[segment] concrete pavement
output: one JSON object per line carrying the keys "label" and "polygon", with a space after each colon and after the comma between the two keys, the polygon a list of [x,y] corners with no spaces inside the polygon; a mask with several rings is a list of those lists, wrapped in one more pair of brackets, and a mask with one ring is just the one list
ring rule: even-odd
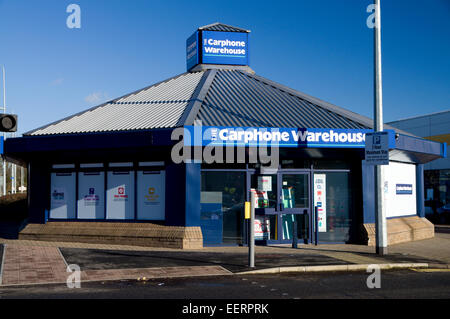
{"label": "concrete pavement", "polygon": [[287,246],[256,246],[256,269],[247,268],[248,247],[209,247],[199,250],[185,250],[117,245],[105,245],[0,239],[0,278],[2,286],[52,283],[65,283],[70,273],[66,271],[69,264],[76,264],[81,268],[81,281],[125,280],[143,278],[167,278],[191,276],[228,275],[252,271],[269,273],[301,271],[300,272],[365,270],[368,264],[380,264],[384,269],[395,268],[407,268],[430,267],[447,268],[450,261],[450,227],[437,228],[435,238],[390,246],[388,256],[379,256],[374,253],[374,247],[358,245],[299,245],[297,250]]}

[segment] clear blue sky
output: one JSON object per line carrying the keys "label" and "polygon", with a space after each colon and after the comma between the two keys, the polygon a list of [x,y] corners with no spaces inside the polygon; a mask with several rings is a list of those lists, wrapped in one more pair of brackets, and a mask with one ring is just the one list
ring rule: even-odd
{"label": "clear blue sky", "polygon": [[[19,131],[22,133],[157,82],[185,71],[185,41],[197,28],[217,21],[251,30],[251,67],[260,75],[355,112],[372,117],[373,99],[373,30],[366,27],[366,8],[371,0],[222,1],[84,0],[0,0],[0,65],[6,65],[7,81],[7,109],[20,115]],[[384,114],[386,121],[450,109],[450,0],[382,0],[382,33]],[[71,2],[81,6],[81,29],[68,29],[66,8]]]}

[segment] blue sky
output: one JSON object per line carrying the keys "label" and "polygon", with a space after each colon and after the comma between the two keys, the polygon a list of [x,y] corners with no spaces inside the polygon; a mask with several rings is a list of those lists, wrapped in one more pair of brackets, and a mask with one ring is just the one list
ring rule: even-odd
{"label": "blue sky", "polygon": [[[373,106],[373,30],[366,27],[368,0],[225,1],[81,0],[0,0],[0,65],[6,65],[7,111],[19,114],[19,134],[178,74],[185,72],[185,41],[197,28],[217,21],[251,30],[251,67],[260,75],[321,99],[372,118]],[[382,32],[384,117],[386,122],[413,116],[450,109],[450,0],[382,0]],[[68,29],[66,8],[71,2],[81,6],[81,29]]]}

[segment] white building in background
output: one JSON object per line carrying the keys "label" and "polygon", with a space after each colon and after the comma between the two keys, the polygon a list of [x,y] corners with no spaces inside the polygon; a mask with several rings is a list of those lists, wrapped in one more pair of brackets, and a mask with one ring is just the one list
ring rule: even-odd
{"label": "white building in background", "polygon": [[[445,221],[444,214],[450,215],[450,159],[447,155],[447,158],[443,158],[432,161],[424,166],[425,188],[425,199],[426,211],[429,217],[436,222],[450,222],[448,215]],[[443,143],[450,144],[450,110],[446,111],[408,118],[387,123],[392,126],[411,133],[419,137]]]}

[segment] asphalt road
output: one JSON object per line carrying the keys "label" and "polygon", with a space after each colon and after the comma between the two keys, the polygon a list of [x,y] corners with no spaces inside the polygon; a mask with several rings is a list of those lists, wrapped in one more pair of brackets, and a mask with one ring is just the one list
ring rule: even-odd
{"label": "asphalt road", "polygon": [[63,285],[47,285],[20,287],[10,287],[0,288],[0,299],[35,298],[44,299],[48,298],[119,299],[207,299],[251,299],[255,300],[272,299],[377,299],[431,298],[450,299],[450,272],[446,271],[430,272],[418,272],[411,270],[381,271],[381,288],[375,288],[369,289],[366,284],[369,274],[364,272],[345,272],[306,274],[247,275],[214,277],[181,278],[149,280],[145,282],[139,281],[132,281],[81,283],[81,288],[70,289]]}

